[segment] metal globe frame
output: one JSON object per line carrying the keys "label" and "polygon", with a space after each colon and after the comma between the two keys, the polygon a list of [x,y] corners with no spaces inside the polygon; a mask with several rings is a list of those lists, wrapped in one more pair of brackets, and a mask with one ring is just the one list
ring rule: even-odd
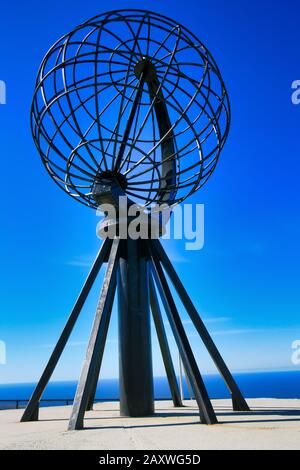
{"label": "metal globe frame", "polygon": [[[204,184],[214,170],[229,131],[230,121],[230,107],[227,92],[220,72],[208,49],[185,27],[161,15],[147,11],[133,10],[107,12],[91,19],[64,36],[52,46],[43,60],[38,73],[31,114],[31,126],[35,143],[48,172],[55,182],[71,196],[94,209],[98,205],[93,196],[93,186],[103,173],[110,172],[123,175],[124,189],[129,198],[146,206],[163,201],[172,204],[181,202]],[[131,133],[127,127],[130,120]],[[145,66],[148,70],[142,77]]]}
{"label": "metal globe frame", "polygon": [[[49,174],[60,187],[79,202],[93,208],[104,202],[113,204],[118,211],[118,196],[126,196],[129,205],[136,203],[146,211],[155,204],[175,205],[181,202],[200,188],[212,174],[229,132],[230,108],[226,89],[218,67],[206,47],[185,27],[164,16],[144,10],[120,10],[102,14],[82,24],[56,42],[46,55],[39,69],[31,112],[31,124],[34,141]],[[69,423],[69,430],[83,429],[85,412],[93,407],[115,295],[118,291],[120,406],[121,416],[146,416],[154,413],[154,403],[150,317],[151,310],[174,406],[183,406],[161,311],[163,306],[199,409],[200,421],[206,424],[216,424],[217,420],[170,287],[171,283],[205,346],[230,391],[234,411],[249,411],[248,405],[158,239],[159,232],[153,239],[106,237],[45,369],[22,416],[22,421],[38,420],[39,401],[54,371],[102,265],[108,263]],[[118,214],[114,223],[119,224]]]}

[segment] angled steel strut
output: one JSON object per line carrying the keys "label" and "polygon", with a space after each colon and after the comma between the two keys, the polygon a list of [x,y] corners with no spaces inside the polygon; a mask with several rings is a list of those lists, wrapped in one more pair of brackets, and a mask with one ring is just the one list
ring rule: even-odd
{"label": "angled steel strut", "polygon": [[200,421],[205,424],[217,424],[217,418],[211,403],[196,360],[175,303],[166,274],[174,286],[201,339],[216,365],[232,395],[233,410],[249,412],[249,408],[238,386],[222,358],[164,250],[158,240],[122,240],[116,238],[112,240],[105,240],[48,363],[22,416],[22,421],[31,421],[38,420],[39,401],[52,375],[91,288],[103,263],[107,263],[106,271],[83,367],[76,392],[68,430],[83,429],[85,412],[92,409],[99,377],[116,289],[118,291],[119,321],[120,381],[120,404],[121,414],[127,416],[150,416],[154,411],[153,381],[150,326],[150,306],[173,402],[176,407],[182,406],[177,379],[160,309],[160,300],[164,308],[199,409]]}

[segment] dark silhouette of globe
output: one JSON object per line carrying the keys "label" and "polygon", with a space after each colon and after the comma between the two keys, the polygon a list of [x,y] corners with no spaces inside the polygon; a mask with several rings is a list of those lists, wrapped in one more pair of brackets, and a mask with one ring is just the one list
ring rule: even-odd
{"label": "dark silhouette of globe", "polygon": [[[38,73],[31,114],[32,131],[36,145],[48,172],[55,182],[74,198],[91,207],[98,206],[92,193],[95,182],[113,175],[131,200],[146,206],[162,201],[172,204],[180,202],[202,186],[212,173],[228,134],[230,121],[230,109],[227,93],[217,65],[206,47],[190,32],[178,23],[155,13],[139,10],[123,10],[100,15],[85,22],[64,36],[53,45],[43,60]],[[145,66],[147,70],[144,87],[137,101],[137,107],[129,135],[124,143],[124,134]],[[165,127],[157,121],[157,109],[161,105],[162,97],[170,120]],[[116,169],[116,159],[122,145],[122,158]],[[173,143],[164,157],[162,148],[169,145],[172,136]],[[151,94],[151,83],[156,82],[156,90]]]}

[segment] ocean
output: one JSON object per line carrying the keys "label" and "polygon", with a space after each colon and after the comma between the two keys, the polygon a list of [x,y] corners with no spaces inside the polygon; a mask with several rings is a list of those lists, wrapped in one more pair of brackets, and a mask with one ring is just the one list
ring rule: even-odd
{"label": "ocean", "polygon": [[[271,398],[300,398],[300,371],[282,371],[278,372],[261,372],[241,373],[233,374],[241,390],[245,397],[250,398],[266,397]],[[22,384],[4,384],[0,385],[0,409],[14,408],[17,404],[6,400],[19,400],[18,406],[24,407],[27,401],[30,397],[35,387],[35,383],[26,383]],[[76,391],[77,381],[50,382],[43,395],[43,399],[51,400],[47,402],[41,402],[42,406],[48,406],[61,405],[66,403],[57,400],[72,400]],[[207,387],[210,398],[229,398],[229,393],[222,379],[219,375],[204,375],[203,378]],[[96,398],[100,400],[117,400],[119,397],[118,379],[102,379],[98,384]],[[170,399],[170,393],[166,377],[157,377],[154,380],[155,399]],[[184,389],[185,399],[190,397],[187,385],[184,380]]]}

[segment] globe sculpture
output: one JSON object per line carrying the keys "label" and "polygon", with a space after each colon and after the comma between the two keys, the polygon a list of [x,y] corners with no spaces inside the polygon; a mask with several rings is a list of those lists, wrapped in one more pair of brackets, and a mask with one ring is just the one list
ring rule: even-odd
{"label": "globe sculpture", "polygon": [[[230,123],[230,106],[225,86],[217,65],[208,50],[187,28],[164,16],[144,10],[118,10],[97,16],[80,25],[57,41],[45,56],[38,72],[31,113],[31,126],[35,145],[50,176],[66,193],[81,203],[94,209],[104,203],[111,203],[116,209],[115,225],[119,224],[119,196],[125,196],[128,206],[136,204],[146,213],[153,205],[164,204],[172,208],[202,187],[214,170],[228,134]],[[163,305],[199,408],[201,423],[216,424],[217,419],[185,331],[169,285],[170,280],[195,327],[230,391],[234,410],[250,410],[158,239],[163,227],[152,239],[106,237],[55,348],[22,417],[22,421],[38,420],[39,401],[64,349],[85,301],[103,263],[107,263],[106,272],[69,424],[69,429],[82,429],[85,412],[92,409],[116,290],[118,294],[120,401],[121,415],[144,416],[154,413],[150,318],[150,306],[154,321],[174,405],[182,406],[177,380],[164,326],[160,303]]]}

